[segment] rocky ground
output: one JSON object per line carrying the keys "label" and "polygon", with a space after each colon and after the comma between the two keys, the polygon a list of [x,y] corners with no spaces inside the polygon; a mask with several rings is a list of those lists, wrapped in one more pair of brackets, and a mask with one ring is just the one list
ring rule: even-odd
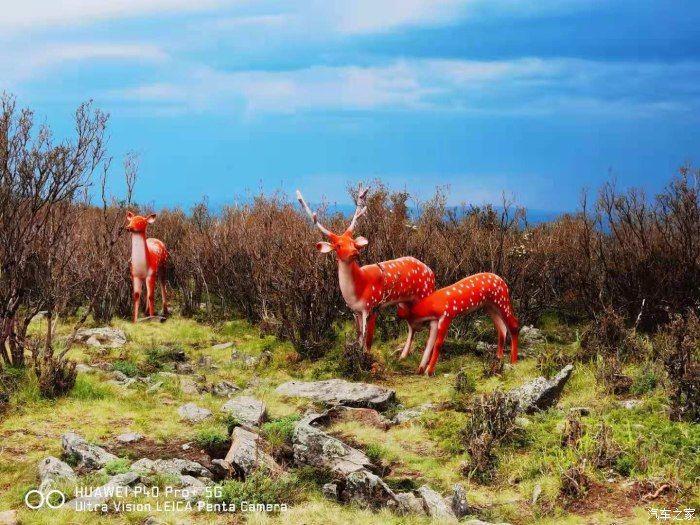
{"label": "rocky ground", "polygon": [[[490,335],[446,346],[434,378],[413,375],[418,356],[398,364],[392,354],[400,341],[379,342],[375,351],[382,366],[361,381],[341,378],[337,366],[342,351],[336,348],[318,362],[300,361],[292,348],[237,321],[213,327],[177,318],[161,323],[117,323],[108,330],[87,330],[70,356],[80,362],[77,385],[68,397],[52,401],[42,400],[31,382],[15,394],[0,424],[0,523],[392,523],[648,523],[649,509],[697,507],[698,425],[667,422],[659,385],[623,396],[609,394],[596,381],[595,364],[572,360],[577,344],[564,327],[526,328],[522,334],[523,358],[517,365],[489,372]],[[495,468],[487,479],[476,478],[463,468],[469,458],[463,434],[474,398],[498,389],[515,402],[516,437],[497,445]],[[612,460],[593,467],[583,464],[581,478],[573,479],[583,490],[570,492],[578,457],[600,457],[601,429],[610,428]],[[30,510],[23,503],[28,492],[35,489],[46,495],[57,509]],[[95,488],[90,494],[75,491],[81,487]],[[645,370],[628,370],[632,378]]]}

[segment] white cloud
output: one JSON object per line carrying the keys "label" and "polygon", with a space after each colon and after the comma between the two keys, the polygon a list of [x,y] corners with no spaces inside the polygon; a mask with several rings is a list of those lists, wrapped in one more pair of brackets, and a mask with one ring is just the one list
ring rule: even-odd
{"label": "white cloud", "polygon": [[159,47],[148,43],[84,42],[80,43],[56,43],[39,46],[24,46],[13,49],[7,49],[0,57],[0,69],[6,72],[3,78],[4,88],[9,88],[17,83],[45,75],[63,64],[71,62],[100,61],[157,62],[167,59],[168,55]]}
{"label": "white cloud", "polygon": [[699,105],[700,91],[686,81],[700,74],[700,64],[610,63],[571,59],[533,59],[505,61],[421,60],[403,60],[384,65],[368,67],[350,66],[316,66],[288,71],[240,71],[226,72],[206,67],[197,67],[177,72],[177,79],[110,91],[107,95],[115,100],[126,100],[133,103],[178,106],[181,110],[242,112],[249,116],[264,114],[291,114],[310,111],[356,111],[379,110],[420,111],[451,111],[477,114],[544,115],[558,113],[634,117],[691,110]]}
{"label": "white cloud", "polygon": [[160,13],[200,11],[217,7],[226,4],[232,4],[231,0],[70,0],[22,0],[7,2],[2,8],[2,15],[0,19],[0,27],[9,30],[31,29],[55,26],[74,26],[102,20],[124,18],[149,15]]}

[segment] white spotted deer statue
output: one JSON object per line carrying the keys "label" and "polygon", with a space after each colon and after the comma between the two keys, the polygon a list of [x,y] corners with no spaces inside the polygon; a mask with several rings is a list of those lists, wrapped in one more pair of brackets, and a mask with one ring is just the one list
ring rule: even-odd
{"label": "white spotted deer statue", "polygon": [[[413,257],[404,257],[379,263],[362,266],[358,264],[359,252],[368,244],[368,240],[361,236],[353,238],[353,233],[359,218],[366,213],[366,197],[368,189],[359,184],[355,212],[347,229],[341,234],[334,233],[323,226],[304,200],[301,192],[297,190],[296,195],[302,207],[310,217],[314,224],[328,240],[316,243],[316,249],[322,253],[335,252],[338,265],[338,276],[341,293],[348,307],[353,311],[360,339],[366,352],[370,350],[373,339],[377,308],[400,304],[408,306],[434,292],[435,282],[434,272],[426,265]],[[409,324],[409,341],[411,337],[412,328]]]}

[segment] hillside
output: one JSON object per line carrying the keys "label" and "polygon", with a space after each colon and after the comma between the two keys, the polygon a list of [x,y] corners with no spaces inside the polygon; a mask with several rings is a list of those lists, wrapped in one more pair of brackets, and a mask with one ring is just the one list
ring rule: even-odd
{"label": "hillside", "polygon": [[[68,356],[82,363],[77,382],[69,396],[53,400],[41,399],[35,383],[27,382],[13,395],[0,423],[0,510],[16,509],[21,523],[141,523],[154,516],[148,523],[429,523],[427,516],[402,516],[390,509],[371,510],[330,500],[321,487],[333,477],[321,469],[295,466],[290,450],[293,429],[308,408],[320,411],[325,408],[308,400],[277,395],[274,388],[289,380],[317,380],[340,377],[339,364],[343,362],[341,344],[318,361],[300,360],[291,347],[239,321],[213,326],[175,317],[162,324],[115,322],[114,326],[125,331],[128,343],[115,349],[76,345]],[[524,345],[520,362],[486,378],[484,344],[470,338],[448,343],[434,378],[414,375],[418,351],[404,363],[391,356],[401,340],[382,341],[374,348],[379,363],[365,381],[395,390],[397,404],[384,407],[384,419],[354,412],[334,418],[323,430],[365,453],[389,487],[406,493],[425,485],[446,496],[457,482],[466,489],[470,518],[512,523],[648,523],[650,509],[698,508],[697,478],[700,473],[700,428],[695,424],[668,422],[662,384],[644,364],[628,365],[623,372],[634,381],[626,395],[614,395],[605,391],[596,362],[575,361],[574,372],[555,408],[516,418],[516,428],[495,446],[496,467],[486,476],[465,476],[463,465],[469,458],[462,433],[474,401],[480,394],[514,388],[545,372],[550,374],[572,359],[579,345],[576,330],[550,319],[542,324],[544,340]],[[211,467],[210,459],[223,457],[230,446],[227,428],[242,423],[221,411],[229,397],[251,396],[266,404],[266,420],[259,429],[268,451],[287,472],[277,476],[250,474],[245,481],[225,481],[214,499],[238,502],[242,500],[290,505],[287,511],[254,513],[164,512],[78,513],[68,510],[28,510],[22,501],[26,493],[40,484],[37,464],[48,456],[62,457],[62,435],[70,431],[118,456],[99,471],[77,468],[79,479],[55,484],[70,497],[76,485],[100,486],[114,475],[128,471],[137,459],[189,458]],[[212,413],[201,422],[184,422],[177,410],[189,402]],[[418,408],[418,416],[399,424],[386,423],[404,409]],[[127,432],[142,434],[139,442],[122,444],[115,438]],[[174,480],[161,476],[139,482],[164,487]],[[572,466],[580,469],[580,490],[571,489]],[[491,327],[484,323],[482,339],[491,343]],[[205,392],[200,387],[218,385],[225,391]],[[35,322],[31,330],[42,330],[42,320]],[[454,389],[459,371],[461,394]]]}

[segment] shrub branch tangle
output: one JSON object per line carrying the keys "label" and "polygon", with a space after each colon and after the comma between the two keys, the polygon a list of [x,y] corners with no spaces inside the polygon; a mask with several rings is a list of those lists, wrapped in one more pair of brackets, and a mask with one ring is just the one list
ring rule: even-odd
{"label": "shrub branch tangle", "polygon": [[[371,242],[361,257],[363,264],[411,254],[434,269],[439,287],[474,273],[489,270],[505,277],[520,321],[531,322],[541,313],[552,308],[571,318],[590,319],[606,307],[620,313],[626,325],[649,331],[669,321],[672,313],[697,309],[700,304],[700,212],[698,174],[685,167],[660,194],[650,199],[638,191],[618,192],[612,184],[605,185],[593,205],[584,197],[580,211],[546,223],[529,224],[526,211],[505,199],[497,206],[448,206],[446,190],[439,189],[431,200],[415,204],[407,192],[392,192],[378,181],[372,182],[367,215],[357,227]],[[100,321],[129,312],[128,244],[117,232],[128,202],[104,199],[102,208],[88,205],[84,193],[105,158],[103,138],[106,116],[84,104],[77,112],[74,141],[56,144],[47,127],[33,133],[33,113],[16,109],[13,99],[6,96],[2,102],[0,120],[0,357],[5,364],[22,364],[27,323],[40,309],[74,314],[84,307]],[[183,315],[212,320],[240,316],[291,342],[302,357],[320,357],[333,342],[336,322],[352,321],[337,286],[337,268],[332,258],[319,257],[313,245],[320,239],[298,208],[281,195],[262,195],[214,213],[205,200],[190,210],[160,210],[151,233],[169,245],[172,259],[168,277]],[[402,325],[379,321],[380,334],[396,336]],[[338,214],[321,219],[330,226],[340,228],[344,218]],[[463,331],[469,321],[465,317],[452,331]],[[135,173],[133,158],[125,171]]]}

